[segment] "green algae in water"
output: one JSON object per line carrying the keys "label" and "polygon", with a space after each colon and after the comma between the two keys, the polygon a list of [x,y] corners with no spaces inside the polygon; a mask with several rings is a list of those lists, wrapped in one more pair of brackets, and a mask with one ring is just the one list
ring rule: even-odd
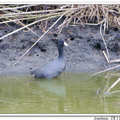
{"label": "green algae in water", "polygon": [[[59,77],[60,78],[49,80],[36,80],[33,78],[29,76],[23,77],[9,77],[1,77],[0,80],[0,113],[34,113],[38,114],[43,113],[68,113],[91,114],[95,113],[96,114],[101,113],[99,114],[106,113],[120,113],[119,104],[120,106],[120,94],[116,94],[112,95],[106,97],[102,96],[107,81],[106,76],[100,75],[102,76],[92,77],[87,74],[78,74],[66,73]],[[116,77],[112,77],[113,82],[118,76]],[[99,90],[100,92],[97,91]]]}

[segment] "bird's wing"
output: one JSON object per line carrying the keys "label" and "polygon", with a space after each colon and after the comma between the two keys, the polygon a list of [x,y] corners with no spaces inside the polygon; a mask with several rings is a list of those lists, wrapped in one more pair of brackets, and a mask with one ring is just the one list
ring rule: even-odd
{"label": "bird's wing", "polygon": [[61,73],[64,69],[65,65],[62,61],[55,60],[51,62],[41,69],[44,74],[49,75],[55,75],[55,76]]}

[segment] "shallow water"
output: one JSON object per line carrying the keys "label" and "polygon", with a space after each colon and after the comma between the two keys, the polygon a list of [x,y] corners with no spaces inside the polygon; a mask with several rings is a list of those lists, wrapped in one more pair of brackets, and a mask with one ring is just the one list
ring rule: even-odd
{"label": "shallow water", "polygon": [[[112,75],[110,74],[93,77],[87,74],[81,74],[63,73],[59,78],[50,80],[36,80],[30,76],[23,77],[17,76],[12,77],[8,76],[0,77],[0,113],[80,113],[82,114],[87,113],[85,114],[94,113],[120,113],[120,94],[118,93],[106,96],[103,95],[105,89],[110,86],[112,82],[116,80],[120,75]],[[112,89],[119,89],[119,85]]]}

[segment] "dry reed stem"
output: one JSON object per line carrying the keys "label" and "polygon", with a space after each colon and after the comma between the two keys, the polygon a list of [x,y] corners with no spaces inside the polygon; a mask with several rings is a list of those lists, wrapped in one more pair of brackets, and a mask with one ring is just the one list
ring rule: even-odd
{"label": "dry reed stem", "polygon": [[105,70],[94,73],[92,76],[95,76],[102,73],[115,69],[120,67],[120,65],[117,65],[106,69]]}
{"label": "dry reed stem", "polygon": [[[19,18],[24,18],[22,19],[26,18],[30,18],[28,19],[33,18],[40,18],[47,17],[51,16],[56,15],[56,16],[61,14],[65,12],[59,12],[57,13],[52,13],[44,14],[34,15],[30,15],[24,16],[26,15],[22,16],[18,16],[18,19]],[[1,19],[5,18],[3,19],[10,19],[8,18],[10,17],[6,16],[4,17],[0,17]],[[17,16],[11,16],[10,18],[15,19]]]}
{"label": "dry reed stem", "polygon": [[37,6],[37,4],[33,4],[29,5],[25,5],[17,7],[13,7],[12,9],[12,7],[6,8],[0,8],[0,12],[1,11],[5,10],[3,11],[7,10],[11,10],[24,8],[33,6]]}
{"label": "dry reed stem", "polygon": [[[67,8],[65,9],[59,9],[47,10],[43,10],[33,11],[27,12],[13,13],[4,14],[0,17],[7,17],[5,16],[10,17],[14,15],[18,15],[17,16],[21,15],[32,14],[45,13],[52,12],[65,11],[69,10],[71,8]],[[77,8],[72,8],[73,10]]]}
{"label": "dry reed stem", "polygon": [[120,59],[115,59],[117,60],[110,60],[110,63],[119,63],[120,61]]}
{"label": "dry reed stem", "polygon": [[104,50],[103,53],[103,54],[107,62],[110,63],[110,62]]}
{"label": "dry reed stem", "polygon": [[100,29],[100,34],[102,38],[103,42],[104,43],[107,54],[107,57],[110,62],[110,57],[109,53],[106,42],[103,36],[102,31],[102,24],[101,22]]}
{"label": "dry reed stem", "polygon": [[109,93],[111,89],[115,87],[120,81],[120,78],[118,78],[106,91],[105,93]]}
{"label": "dry reed stem", "polygon": [[120,90],[116,90],[111,92],[109,93],[111,94],[120,93]]}

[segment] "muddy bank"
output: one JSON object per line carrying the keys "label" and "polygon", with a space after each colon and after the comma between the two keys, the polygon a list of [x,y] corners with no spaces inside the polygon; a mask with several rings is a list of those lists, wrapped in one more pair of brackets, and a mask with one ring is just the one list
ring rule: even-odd
{"label": "muddy bank", "polygon": [[[69,27],[65,27],[60,35],[58,35],[54,32],[53,34],[50,33],[43,38],[16,66],[12,66],[25,51],[38,39],[34,34],[29,31],[24,30],[10,36],[2,40],[0,40],[0,74],[29,74],[29,72],[33,69],[37,68],[38,66],[41,67],[56,57],[57,57],[58,53],[56,46],[57,40],[58,39],[65,39],[68,43],[69,41],[69,47],[65,47],[64,50],[64,54],[66,62],[66,71],[69,72],[96,72],[112,66],[114,64],[108,64],[105,59],[102,52],[105,48],[99,32],[99,25],[98,27],[94,26],[88,26],[84,27],[80,26],[67,26]],[[111,28],[107,33],[105,37],[107,41],[108,49],[110,53],[110,57],[111,59],[115,59],[120,58],[120,33],[119,35],[120,30]],[[2,36],[14,30],[20,26],[11,25],[9,26],[3,25],[1,25],[0,30],[0,36]],[[43,32],[37,27],[35,26],[31,29],[34,31],[40,36]]]}

